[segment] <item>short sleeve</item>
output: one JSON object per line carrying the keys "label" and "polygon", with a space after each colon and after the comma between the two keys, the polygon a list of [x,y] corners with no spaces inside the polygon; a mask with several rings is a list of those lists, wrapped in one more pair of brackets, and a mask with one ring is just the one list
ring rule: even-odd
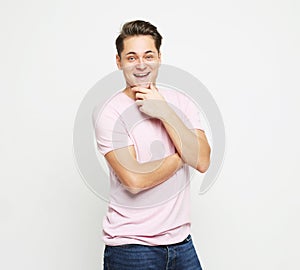
{"label": "short sleeve", "polygon": [[97,144],[97,148],[102,155],[104,155],[111,151],[128,146],[133,144],[128,132],[126,126],[118,112],[112,107],[108,105],[104,110],[100,111],[97,115],[92,118],[94,118],[95,136]]}

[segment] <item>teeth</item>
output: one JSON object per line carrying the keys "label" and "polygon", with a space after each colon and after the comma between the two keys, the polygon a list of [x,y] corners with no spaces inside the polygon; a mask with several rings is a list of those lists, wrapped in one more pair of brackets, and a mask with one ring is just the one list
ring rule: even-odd
{"label": "teeth", "polygon": [[148,75],[150,73],[145,73],[143,74],[134,74],[134,76],[139,77],[143,77]]}

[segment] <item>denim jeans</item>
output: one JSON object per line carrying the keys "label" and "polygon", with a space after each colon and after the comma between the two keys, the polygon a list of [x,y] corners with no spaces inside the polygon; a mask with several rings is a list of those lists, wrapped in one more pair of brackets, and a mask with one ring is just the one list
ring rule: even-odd
{"label": "denim jeans", "polygon": [[131,244],[116,246],[106,246],[104,252],[104,270],[176,270],[202,270],[201,266],[194,247],[190,234],[183,242],[177,244],[156,246],[148,246],[135,244]]}

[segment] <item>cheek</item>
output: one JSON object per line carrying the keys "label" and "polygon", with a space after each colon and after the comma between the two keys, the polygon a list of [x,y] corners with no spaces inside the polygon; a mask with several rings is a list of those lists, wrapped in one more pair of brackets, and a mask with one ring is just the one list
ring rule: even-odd
{"label": "cheek", "polygon": [[134,69],[134,65],[129,63],[130,64],[126,63],[128,64],[124,64],[122,65],[122,69],[124,72],[128,72],[128,73],[133,71]]}
{"label": "cheek", "polygon": [[126,80],[130,80],[130,81],[134,80],[133,72],[131,68],[126,68],[124,69],[123,70],[123,74]]}
{"label": "cheek", "polygon": [[158,69],[160,65],[160,63],[158,62],[154,62],[156,63],[152,63],[148,65],[150,66],[152,70],[158,70]]}

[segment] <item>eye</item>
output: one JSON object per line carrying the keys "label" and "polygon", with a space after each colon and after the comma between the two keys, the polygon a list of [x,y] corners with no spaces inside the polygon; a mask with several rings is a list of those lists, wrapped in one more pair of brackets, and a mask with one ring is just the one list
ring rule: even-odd
{"label": "eye", "polygon": [[151,60],[155,57],[152,55],[147,55],[146,58],[147,60]]}
{"label": "eye", "polygon": [[134,56],[130,56],[126,59],[128,59],[128,61],[132,62],[136,59],[135,58]]}

